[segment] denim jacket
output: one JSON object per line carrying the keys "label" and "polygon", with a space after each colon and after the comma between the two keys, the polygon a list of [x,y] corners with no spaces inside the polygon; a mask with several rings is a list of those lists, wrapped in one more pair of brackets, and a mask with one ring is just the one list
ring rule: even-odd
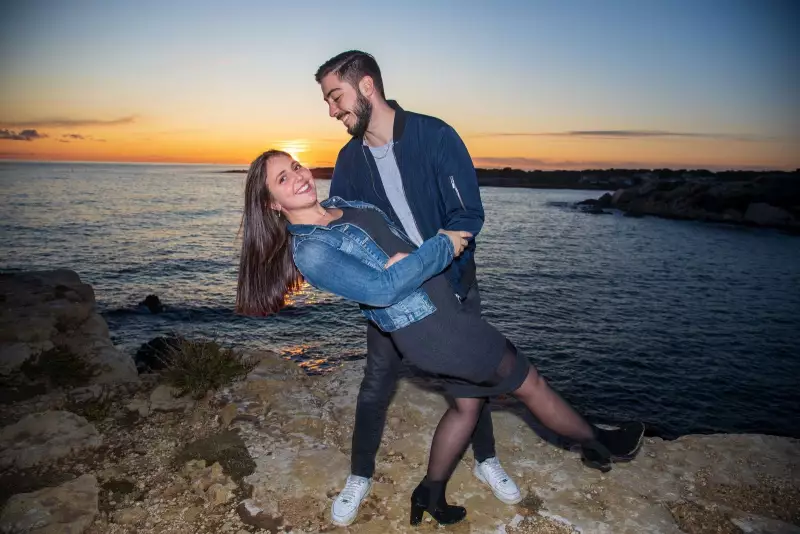
{"label": "denim jacket", "polygon": [[292,251],[295,264],[307,282],[319,289],[359,303],[363,315],[387,333],[409,325],[435,312],[436,308],[420,285],[442,271],[453,261],[454,249],[451,241],[447,236],[439,234],[427,240],[417,249],[408,238],[382,211],[370,204],[332,197],[321,203],[325,207],[345,207],[376,210],[382,215],[393,233],[416,249],[407,257],[388,268],[383,268],[390,258],[363,229],[349,222],[338,223],[334,221],[330,226],[310,225],[289,225],[288,229],[292,236]]}

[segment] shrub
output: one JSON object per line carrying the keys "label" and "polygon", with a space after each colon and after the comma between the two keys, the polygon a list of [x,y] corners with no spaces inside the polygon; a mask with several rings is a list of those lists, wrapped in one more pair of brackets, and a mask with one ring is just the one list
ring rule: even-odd
{"label": "shrub", "polygon": [[229,348],[223,348],[215,341],[182,339],[176,348],[171,348],[169,358],[165,358],[165,369],[163,374],[167,382],[180,391],[181,395],[190,394],[195,398],[200,398],[210,389],[216,389],[246,375],[255,368],[257,362],[246,359],[240,354]]}

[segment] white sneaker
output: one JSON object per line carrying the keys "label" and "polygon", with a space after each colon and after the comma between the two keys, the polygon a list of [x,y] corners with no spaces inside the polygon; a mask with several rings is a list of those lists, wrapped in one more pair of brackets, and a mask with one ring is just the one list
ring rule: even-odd
{"label": "white sneaker", "polygon": [[372,484],[372,480],[364,477],[353,475],[349,475],[344,488],[333,502],[331,510],[331,519],[333,523],[339,526],[347,526],[353,523],[357,516],[360,505],[371,489]]}
{"label": "white sneaker", "polygon": [[522,499],[520,491],[518,487],[505,471],[496,457],[492,457],[480,463],[476,462],[473,472],[476,477],[482,482],[488,484],[496,497],[501,501],[507,504],[514,504],[519,503]]}

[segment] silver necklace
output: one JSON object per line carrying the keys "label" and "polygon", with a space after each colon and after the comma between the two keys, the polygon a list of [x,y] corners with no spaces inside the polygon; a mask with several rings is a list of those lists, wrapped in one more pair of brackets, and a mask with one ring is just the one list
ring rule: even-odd
{"label": "silver necklace", "polygon": [[387,144],[385,152],[381,155],[380,156],[376,155],[374,151],[370,150],[372,153],[374,158],[377,159],[383,159],[387,156],[389,152],[393,147],[394,142],[390,138],[390,140]]}

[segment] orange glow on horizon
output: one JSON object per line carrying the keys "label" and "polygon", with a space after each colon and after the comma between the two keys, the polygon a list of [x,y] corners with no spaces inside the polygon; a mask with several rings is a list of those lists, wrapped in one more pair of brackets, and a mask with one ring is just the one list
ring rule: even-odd
{"label": "orange glow on horizon", "polygon": [[[553,136],[510,137],[472,136],[467,132],[462,135],[477,168],[561,169],[620,168],[701,168],[765,168],[793,170],[799,166],[791,144],[746,142],[724,140],[594,139]],[[0,140],[0,159],[11,160],[221,164],[246,167],[258,154],[271,147],[283,150],[307,167],[332,167],[340,149],[349,140],[342,130],[336,138],[297,137],[271,140],[263,134],[244,132],[240,136],[224,138],[201,131],[187,131],[179,134],[99,129],[84,133],[81,139],[74,139],[56,129],[50,129],[40,138],[30,141]],[[120,127],[127,130],[135,127]]]}

